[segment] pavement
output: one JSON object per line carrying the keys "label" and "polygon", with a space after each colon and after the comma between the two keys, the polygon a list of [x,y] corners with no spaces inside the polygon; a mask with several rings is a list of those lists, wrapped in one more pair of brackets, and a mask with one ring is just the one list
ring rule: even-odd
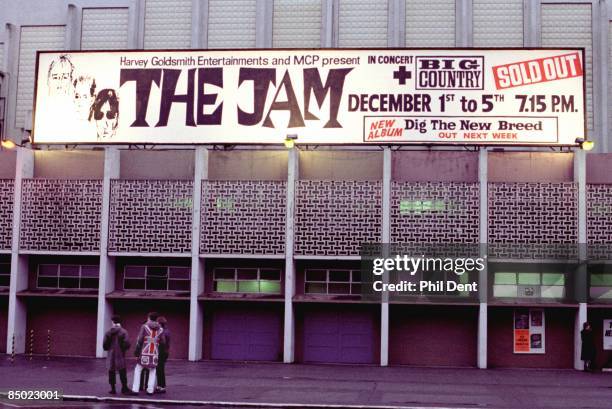
{"label": "pavement", "polygon": [[[149,397],[143,393],[135,397],[108,394],[107,373],[104,359],[53,357],[17,357],[13,363],[7,355],[0,355],[0,391],[34,389],[39,390],[60,389],[66,398],[63,402],[27,402],[2,400],[7,407],[160,408],[180,407],[247,408],[321,408],[325,407],[348,408],[493,408],[497,409],[516,408],[527,409],[612,408],[612,373],[587,373],[571,370],[439,368],[391,367],[349,365],[320,365],[205,361],[195,362],[171,360],[167,363],[168,393]],[[131,381],[134,362],[128,362],[128,381]]]}

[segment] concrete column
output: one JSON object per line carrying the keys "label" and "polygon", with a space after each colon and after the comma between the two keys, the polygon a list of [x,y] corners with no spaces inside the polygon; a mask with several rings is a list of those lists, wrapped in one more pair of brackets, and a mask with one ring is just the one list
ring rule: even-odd
{"label": "concrete column", "polygon": [[609,60],[607,57],[608,50],[610,46],[609,35],[609,7],[607,2],[599,2],[599,15],[594,14],[593,19],[599,19],[599,34],[601,38],[600,45],[600,58],[599,62],[600,70],[600,86],[598,91],[601,91],[600,99],[601,121],[601,147],[596,151],[604,153],[610,152],[609,148],[610,146],[608,114],[608,93],[603,90],[608,90],[609,82],[608,74],[610,67]]}
{"label": "concrete column", "polygon": [[330,35],[331,35],[330,39],[331,43],[330,43],[329,47],[339,47],[339,11],[340,5],[339,0],[328,0],[329,4],[327,7],[328,15],[328,19],[331,19],[329,29],[331,30]]}
{"label": "concrete column", "polygon": [[584,362],[580,359],[581,347],[581,339],[580,332],[582,328],[583,323],[587,321],[587,303],[579,303],[579,307],[576,313],[576,316],[574,330],[574,368],[577,370],[584,370]]}
{"label": "concrete column", "polygon": [[574,333],[574,365],[575,369],[579,370],[583,369],[583,362],[580,358],[581,344],[580,332],[582,328],[582,324],[587,320],[587,287],[588,281],[587,260],[588,262],[587,241],[586,186],[586,152],[581,149],[574,150],[574,181],[577,185],[578,195],[578,218],[577,222],[578,226],[578,256],[579,262],[575,274],[574,282],[576,301],[579,307],[576,314]]}
{"label": "concrete column", "polygon": [[334,13],[333,0],[322,0],[322,10],[321,17],[322,15],[321,28],[321,47],[325,48],[329,48],[333,46],[334,24]]}
{"label": "concrete column", "polygon": [[106,299],[106,294],[115,290],[115,258],[108,256],[108,244],[110,215],[111,187],[111,180],[119,178],[120,164],[120,151],[116,148],[105,148],[102,207],[100,234],[100,251],[99,274],[98,304],[97,319],[96,357],[101,358],[107,355],[102,346],[104,334],[110,327],[110,318],[113,313],[113,307],[110,301]]}
{"label": "concrete column", "polygon": [[388,8],[388,47],[405,47],[405,1],[401,0],[390,0]]}
{"label": "concrete column", "polygon": [[[479,189],[480,194],[479,215],[479,257],[483,258],[488,261],[488,176],[488,154],[486,148],[479,149]],[[479,319],[478,323],[477,358],[477,367],[483,369],[487,368],[487,351],[488,315],[487,317],[488,301],[487,297],[488,291],[488,263],[485,261],[485,268],[479,272]]]}
{"label": "concrete column", "polygon": [[595,141],[595,146],[594,148],[596,152],[607,152],[607,135],[603,131],[603,122],[607,120],[608,113],[607,106],[603,105],[604,98],[603,95],[608,93],[607,84],[608,71],[602,71],[603,65],[603,61],[608,61],[608,48],[603,48],[604,38],[608,38],[608,18],[602,19],[602,11],[605,11],[605,7],[601,7],[602,1],[594,1],[591,5],[592,59],[592,113],[593,117],[592,124],[592,131],[587,134],[588,139]]}
{"label": "concrete column", "polygon": [[208,0],[192,0],[192,13],[191,36],[191,48],[196,49],[200,49],[205,47],[207,43],[207,28],[208,6]]}
{"label": "concrete column", "polygon": [[[383,257],[387,257],[389,250],[385,244],[391,243],[390,219],[391,213],[391,199],[392,157],[390,147],[385,147],[383,153],[383,184],[382,207],[382,234],[381,241],[382,245]],[[381,302],[381,327],[380,350],[380,362],[381,366],[387,366],[389,359],[389,296],[388,292],[383,292]],[[383,281],[388,281],[388,274],[384,274]]]}
{"label": "concrete column", "polygon": [[256,17],[256,48],[272,48],[272,32],[273,6],[273,2],[266,0],[257,0]]}
{"label": "concrete column", "polygon": [[295,275],[294,244],[296,191],[295,187],[299,177],[299,154],[297,148],[295,147],[289,150],[286,202],[286,225],[285,248],[285,267],[284,310],[284,348],[283,359],[284,363],[291,363],[295,361],[295,320],[293,304],[293,298],[296,292]]}
{"label": "concrete column", "polygon": [[586,186],[586,152],[581,149],[576,149],[574,152],[574,181],[577,185],[578,217],[577,223],[578,231],[579,255],[580,260],[586,260],[587,258],[586,246],[587,240],[587,219]]}
{"label": "concrete column", "polygon": [[[3,36],[2,53],[5,57],[0,65],[0,70],[4,73],[8,73],[10,64],[8,62],[10,54],[10,31],[7,24],[5,28],[0,27],[3,33],[2,36]],[[8,79],[6,84],[8,85]],[[5,95],[0,95],[1,97]],[[5,88],[7,87],[2,87]]]}
{"label": "concrete column", "polygon": [[82,8],[74,4],[69,4],[65,38],[65,49],[70,50],[77,50],[81,48],[81,34],[82,12]]}
{"label": "concrete column", "polygon": [[145,0],[131,0],[130,3],[128,15],[128,49],[144,49],[144,29],[145,7]]}
{"label": "concrete column", "polygon": [[208,150],[204,147],[197,147],[195,151],[195,167],[193,189],[192,212],[192,236],[191,259],[190,317],[189,324],[189,343],[188,360],[193,361],[202,359],[203,329],[203,309],[197,297],[204,291],[204,261],[199,257],[200,237],[201,203],[202,181],[208,179]]}
{"label": "concrete column", "polygon": [[472,47],[472,20],[473,22],[472,14],[472,0],[456,0],[456,47]]}
{"label": "concrete column", "polygon": [[540,26],[541,14],[541,8],[540,1],[527,0],[523,0],[523,39],[524,37],[523,43],[525,47],[536,47],[540,45],[541,41],[541,30]]}
{"label": "concrete column", "polygon": [[20,31],[19,27],[9,23],[5,24],[5,37],[7,40],[7,45],[5,49],[4,62],[6,70],[5,74],[9,74],[5,78],[3,86],[6,89],[5,124],[4,132],[7,137],[17,143],[21,143],[25,133],[23,130],[23,123],[16,124],[16,115],[17,109],[15,101],[17,100],[18,76],[19,67],[18,63],[19,57]]}
{"label": "concrete column", "polygon": [[14,186],[14,199],[11,252],[11,271],[9,297],[8,322],[7,331],[7,353],[13,352],[13,336],[15,340],[14,345],[15,353],[25,353],[27,306],[25,301],[17,297],[17,292],[27,289],[28,281],[28,261],[27,256],[19,255],[19,248],[21,213],[22,206],[21,197],[23,179],[29,178],[33,178],[34,162],[34,155],[32,150],[21,148],[17,148],[16,170]]}

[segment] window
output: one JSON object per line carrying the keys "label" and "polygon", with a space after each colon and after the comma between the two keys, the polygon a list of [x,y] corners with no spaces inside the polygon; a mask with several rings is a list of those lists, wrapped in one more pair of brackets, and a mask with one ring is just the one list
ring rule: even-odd
{"label": "window", "polygon": [[439,212],[454,210],[456,207],[453,203],[442,200],[410,200],[406,199],[400,201],[400,214],[417,214]]}
{"label": "window", "polygon": [[9,287],[10,283],[10,263],[0,263],[0,287]]}
{"label": "window", "polygon": [[281,294],[281,270],[272,268],[215,268],[213,272],[214,291],[221,293],[256,293]]}
{"label": "window", "polygon": [[190,275],[191,271],[190,267],[180,266],[148,266],[126,265],[124,268],[124,289],[129,290],[168,291],[190,291]]}
{"label": "window", "polygon": [[339,4],[338,29],[338,45],[341,47],[386,47],[388,43],[388,0],[340,0]]}
{"label": "window", "polygon": [[15,127],[20,128],[25,127],[33,104],[34,83],[35,83],[34,73],[36,64],[36,51],[55,50],[60,50],[64,48],[65,32],[65,26],[22,26],[19,47],[19,61],[18,72],[17,97],[15,119]]}
{"label": "window", "polygon": [[455,0],[406,0],[405,7],[405,18],[406,22],[405,31],[405,42],[407,47],[451,47],[455,46]]}
{"label": "window", "polygon": [[208,5],[208,48],[254,48],[256,45],[256,24],[257,4],[256,0],[209,0]]}
{"label": "window", "polygon": [[192,0],[146,0],[145,5],[144,30],[144,49],[166,49],[189,48],[191,44],[191,28]]}
{"label": "window", "polygon": [[508,272],[496,272],[494,276],[493,291],[493,296],[497,298],[539,298],[556,299],[565,297],[565,276],[563,273],[547,272],[526,272],[522,273]]}
{"label": "window", "polygon": [[312,294],[345,295],[361,295],[361,271],[349,269],[307,269],[305,272],[305,294]]}
{"label": "window", "polygon": [[99,265],[55,264],[39,264],[37,270],[37,288],[72,289],[97,289],[99,284]]}
{"label": "window", "polygon": [[603,300],[612,300],[612,274],[598,273],[592,273],[590,276],[590,296],[592,299]]}
{"label": "window", "polygon": [[109,49],[123,49],[128,48],[128,42],[129,8],[84,8],[82,13],[81,48],[84,50]]}
{"label": "window", "polygon": [[523,47],[523,0],[505,0],[501,2],[497,0],[473,0],[473,40],[474,46],[481,47]]}
{"label": "window", "polygon": [[321,21],[322,13],[321,0],[274,0],[273,21],[273,47],[280,47],[291,48],[302,47],[319,47],[321,44]]}

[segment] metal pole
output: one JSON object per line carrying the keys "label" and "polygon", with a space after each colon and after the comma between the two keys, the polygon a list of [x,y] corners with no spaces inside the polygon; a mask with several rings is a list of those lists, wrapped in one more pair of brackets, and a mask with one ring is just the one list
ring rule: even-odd
{"label": "metal pole", "polygon": [[29,360],[31,361],[33,358],[34,338],[34,331],[33,328],[30,332],[30,336],[29,351]]}
{"label": "metal pole", "polygon": [[50,359],[51,341],[51,332],[50,328],[47,332],[47,348],[46,359],[48,360]]}
{"label": "metal pole", "polygon": [[14,363],[15,355],[15,335],[13,332],[12,339],[11,356],[11,363]]}

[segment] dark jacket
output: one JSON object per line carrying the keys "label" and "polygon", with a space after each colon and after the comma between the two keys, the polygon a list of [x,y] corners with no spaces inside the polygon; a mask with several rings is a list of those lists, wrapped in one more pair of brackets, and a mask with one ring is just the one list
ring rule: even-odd
{"label": "dark jacket", "polygon": [[107,362],[107,368],[111,371],[116,371],[125,369],[125,352],[129,349],[130,345],[128,337],[128,332],[120,326],[113,326],[110,330],[106,332],[103,342],[103,350],[108,351]]}
{"label": "dark jacket", "polygon": [[582,330],[581,333],[582,346],[581,347],[581,360],[594,360],[595,358],[596,352],[593,331],[591,330]]}
{"label": "dark jacket", "polygon": [[163,339],[164,337],[163,343],[160,344],[160,359],[164,359],[164,360],[168,358],[170,351],[171,334],[168,327],[166,326],[167,327],[163,327]]}

